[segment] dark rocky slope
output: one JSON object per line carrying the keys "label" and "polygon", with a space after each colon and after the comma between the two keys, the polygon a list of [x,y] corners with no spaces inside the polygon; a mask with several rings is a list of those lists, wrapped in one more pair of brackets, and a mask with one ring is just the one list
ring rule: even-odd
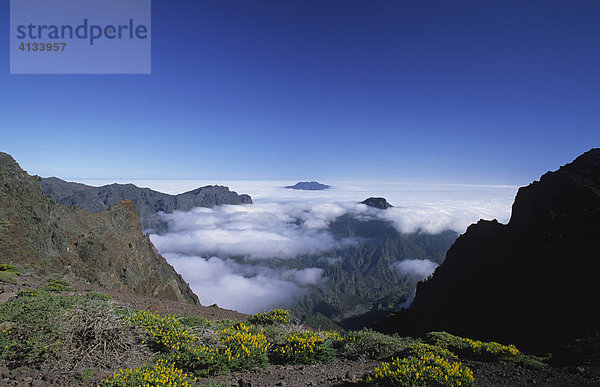
{"label": "dark rocky slope", "polygon": [[385,209],[393,207],[385,198],[381,197],[370,197],[361,202],[361,203],[366,205],[372,207],[380,209]]}
{"label": "dark rocky slope", "polygon": [[194,303],[199,302],[197,297],[183,280],[156,250],[147,236],[143,235],[134,204],[127,200],[94,214],[55,203],[43,194],[39,178],[30,176],[7,154],[0,152],[0,263],[28,264],[42,274],[53,274],[74,275],[108,288],[127,290],[140,294]]}
{"label": "dark rocky slope", "polygon": [[559,346],[586,335],[597,337],[600,329],[600,201],[600,149],[593,149],[557,171],[546,173],[541,179],[519,190],[514,203],[510,222],[506,226],[494,221],[481,221],[471,226],[451,247],[443,264],[438,268],[431,279],[418,285],[415,300],[409,310],[396,313],[379,326],[381,330],[417,335],[430,331],[444,330],[458,335],[515,344],[528,351],[544,352],[558,350]]}
{"label": "dark rocky slope", "polygon": [[96,212],[104,210],[126,199],[132,200],[140,217],[143,230],[161,231],[164,226],[157,215],[159,211],[170,213],[176,210],[187,211],[196,207],[211,207],[224,204],[252,204],[251,196],[244,194],[239,195],[223,186],[207,186],[177,195],[171,195],[155,191],[148,188],[141,188],[131,184],[112,184],[99,187],[93,187],[78,183],[64,181],[55,177],[41,179],[43,191],[57,203],[74,207],[91,212]]}

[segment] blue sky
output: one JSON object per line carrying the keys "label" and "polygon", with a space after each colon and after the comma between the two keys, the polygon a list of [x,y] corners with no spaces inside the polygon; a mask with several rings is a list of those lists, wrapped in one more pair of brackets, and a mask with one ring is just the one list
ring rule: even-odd
{"label": "blue sky", "polygon": [[[66,178],[288,179],[292,181],[304,179],[349,179],[461,183],[525,184],[548,170],[555,169],[592,147],[600,147],[600,1],[214,1],[152,0],[152,75],[9,75],[9,37],[0,40],[0,150],[12,154],[29,173]],[[2,31],[8,32],[9,1],[0,2]]]}

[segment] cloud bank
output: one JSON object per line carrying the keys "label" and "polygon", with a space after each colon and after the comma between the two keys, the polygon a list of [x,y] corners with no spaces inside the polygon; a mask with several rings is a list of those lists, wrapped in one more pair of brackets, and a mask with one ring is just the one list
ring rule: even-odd
{"label": "cloud bank", "polygon": [[307,290],[307,286],[314,286],[326,280],[322,276],[322,269],[318,268],[292,269],[273,269],[265,266],[240,264],[231,259],[223,259],[216,257],[206,258],[170,253],[164,256],[174,267],[177,272],[181,273],[194,291],[199,297],[203,305],[217,304],[221,307],[251,314],[276,307],[285,307],[290,305]]}
{"label": "cloud bank", "polygon": [[[464,232],[467,226],[481,218],[508,221],[516,187],[445,186],[393,184],[372,186],[332,183],[333,188],[323,191],[300,191],[281,188],[291,182],[227,182],[232,190],[252,194],[255,205],[220,206],[213,208],[197,208],[187,212],[160,215],[168,224],[167,232],[150,237],[159,251],[190,284],[204,305],[214,304],[246,313],[253,313],[279,306],[288,306],[310,289],[326,281],[321,268],[298,266],[298,260],[294,260],[294,267],[284,267],[290,259],[307,256],[317,258],[315,265],[324,267],[340,261],[343,257],[328,258],[327,251],[351,246],[357,242],[351,239],[338,240],[328,230],[328,225],[338,217],[347,214],[364,220],[375,219],[389,221],[400,233],[410,233],[418,230],[433,234],[448,230]],[[435,270],[436,264],[426,260],[404,260],[393,265],[398,275],[424,279]],[[369,196],[384,196],[395,207],[385,210],[378,210],[359,203]],[[187,190],[207,183],[193,182]],[[177,193],[177,182],[172,182],[172,193]],[[277,260],[277,269],[272,268],[270,260]]]}
{"label": "cloud bank", "polygon": [[336,240],[326,229],[329,223],[347,211],[342,206],[334,204],[313,205],[306,203],[291,203],[285,204],[272,203],[249,205],[225,205],[212,208],[197,208],[187,212],[177,212],[159,215],[168,223],[168,233],[152,236],[152,241],[161,253],[175,252],[189,255],[226,257],[237,256],[253,259],[266,259],[277,258],[284,259],[307,255],[314,255],[334,249],[349,246],[356,242],[350,239]]}
{"label": "cloud bank", "polygon": [[400,276],[410,276],[420,280],[426,278],[432,274],[439,265],[436,263],[426,259],[423,260],[419,259],[412,260],[404,260],[397,262],[393,263],[392,265],[396,272]]}

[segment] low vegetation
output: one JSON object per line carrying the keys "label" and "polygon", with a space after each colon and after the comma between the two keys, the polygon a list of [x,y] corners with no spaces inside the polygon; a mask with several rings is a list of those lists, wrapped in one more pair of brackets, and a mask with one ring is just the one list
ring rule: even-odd
{"label": "low vegetation", "polygon": [[474,384],[474,378],[473,373],[469,368],[464,366],[459,362],[454,362],[430,352],[424,352],[417,355],[404,358],[398,358],[390,362],[385,362],[374,370],[371,374],[365,377],[364,382],[369,385],[376,386],[429,386],[433,385],[454,386],[469,386]]}
{"label": "low vegetation", "polygon": [[278,308],[270,311],[266,311],[262,313],[255,314],[250,317],[248,321],[253,324],[262,325],[284,324],[288,324],[291,322],[290,317],[290,311],[288,310]]}
{"label": "low vegetation", "polygon": [[427,336],[428,340],[435,346],[449,350],[463,358],[484,361],[496,361],[500,360],[522,364],[534,367],[546,367],[544,361],[549,359],[525,354],[520,351],[513,345],[505,345],[495,342],[484,342],[477,340],[455,336],[445,332],[430,332]]}
{"label": "low vegetation", "polygon": [[462,338],[443,332],[432,332],[425,341],[394,335],[387,335],[367,329],[340,334],[336,332],[310,330],[290,323],[288,312],[280,309],[251,316],[247,322],[232,320],[211,321],[197,316],[160,315],[152,312],[114,306],[109,296],[89,291],[81,295],[57,293],[71,288],[68,281],[53,279],[40,290],[21,290],[16,298],[0,304],[0,360],[11,369],[24,366],[54,370],[85,380],[98,380],[102,386],[135,386],[140,385],[163,386],[198,386],[202,377],[264,367],[270,364],[304,364],[327,363],[339,358],[381,360],[381,364],[362,379],[363,384],[376,386],[401,385],[472,385],[475,380],[472,371],[459,362],[464,358],[491,361],[513,361],[530,365],[543,364],[541,359],[523,354],[514,347]]}
{"label": "low vegetation", "polygon": [[70,283],[63,279],[52,278],[54,279],[50,279],[44,287],[43,290],[49,292],[53,292],[58,293],[66,291],[70,291],[73,290]]}
{"label": "low vegetation", "polygon": [[285,337],[284,342],[280,345],[275,346],[272,352],[272,356],[275,362],[282,364],[298,364],[329,363],[336,359],[336,351],[333,344],[342,340],[340,335],[334,332],[323,331],[319,332],[307,331],[292,331]]}
{"label": "low vegetation", "polygon": [[20,269],[17,267],[13,265],[3,263],[1,264],[0,265],[0,272],[8,272],[16,274],[20,274]]}
{"label": "low vegetation", "polygon": [[20,269],[15,266],[7,264],[0,264],[0,283],[4,283],[15,284],[18,282],[17,277],[20,273]]}

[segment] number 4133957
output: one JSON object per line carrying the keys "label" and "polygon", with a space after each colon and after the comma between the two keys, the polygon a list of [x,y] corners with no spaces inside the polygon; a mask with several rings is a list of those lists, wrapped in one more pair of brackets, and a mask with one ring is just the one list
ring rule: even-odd
{"label": "number 4133957", "polygon": [[24,52],[27,51],[31,51],[35,52],[39,51],[43,52],[44,51],[50,52],[54,51],[55,52],[64,51],[65,47],[66,47],[67,43],[27,43],[22,42],[18,47],[19,50]]}

